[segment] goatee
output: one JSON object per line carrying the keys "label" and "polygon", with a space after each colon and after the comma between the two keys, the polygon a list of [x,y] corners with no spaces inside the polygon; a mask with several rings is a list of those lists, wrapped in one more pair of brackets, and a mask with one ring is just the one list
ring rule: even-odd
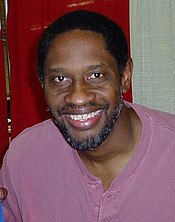
{"label": "goatee", "polygon": [[[105,123],[103,128],[99,134],[95,136],[88,136],[82,139],[77,139],[72,136],[71,135],[68,128],[66,126],[64,122],[65,121],[57,121],[53,115],[53,120],[55,124],[58,128],[65,139],[71,147],[79,151],[91,151],[96,149],[103,143],[110,133],[114,127],[120,116],[121,112],[123,108],[123,102],[122,87],[120,87],[120,89],[119,102],[114,111],[110,116],[107,114],[107,110],[109,106],[108,102],[106,105],[105,114]],[[61,111],[59,109],[58,114],[59,115],[61,115]]]}

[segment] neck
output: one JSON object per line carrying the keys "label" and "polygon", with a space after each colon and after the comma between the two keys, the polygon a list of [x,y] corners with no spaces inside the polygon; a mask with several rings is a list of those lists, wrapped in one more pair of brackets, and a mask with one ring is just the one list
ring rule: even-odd
{"label": "neck", "polygon": [[141,132],[141,122],[136,113],[132,109],[124,107],[120,117],[115,126],[106,140],[96,150],[92,151],[77,151],[80,157],[87,168],[93,175],[101,179],[104,189],[108,189],[113,179],[117,177],[118,175],[127,164],[131,158],[138,144]]}

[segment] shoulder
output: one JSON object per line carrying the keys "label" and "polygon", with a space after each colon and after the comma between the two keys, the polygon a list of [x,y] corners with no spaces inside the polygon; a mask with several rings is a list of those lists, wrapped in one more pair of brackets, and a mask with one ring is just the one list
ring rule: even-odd
{"label": "shoulder", "polygon": [[32,126],[33,127],[29,127],[23,130],[17,137],[13,139],[13,142],[17,141],[29,136],[29,135],[32,136],[38,136],[36,135],[40,134],[40,136],[45,134],[49,131],[52,130],[50,131],[55,131],[56,127],[52,121],[51,119],[48,119],[42,122]]}
{"label": "shoulder", "polygon": [[58,129],[55,125],[51,119],[48,119],[31,127],[27,128],[20,133],[17,137],[12,140],[11,145],[19,144],[23,143],[26,144],[29,142],[32,144],[37,144],[44,143],[51,140],[53,138],[55,139],[51,141],[56,141],[56,138],[62,138],[61,134]]}
{"label": "shoulder", "polygon": [[154,109],[148,108],[137,104],[125,102],[126,106],[128,106],[132,107],[140,118],[140,119],[149,118],[149,119],[153,125],[156,125],[160,127],[168,128],[174,130],[175,130],[175,114],[171,114],[166,112],[159,111]]}
{"label": "shoulder", "polygon": [[68,145],[65,141],[58,129],[52,121],[53,120],[47,120],[43,122],[42,122],[31,127],[26,129],[22,132],[15,138],[12,141],[8,150],[6,154],[6,158],[9,164],[13,162],[16,163],[23,160],[23,161],[28,160],[33,161],[31,162],[36,161],[40,158],[44,157],[45,158],[56,154],[60,156],[65,152]]}

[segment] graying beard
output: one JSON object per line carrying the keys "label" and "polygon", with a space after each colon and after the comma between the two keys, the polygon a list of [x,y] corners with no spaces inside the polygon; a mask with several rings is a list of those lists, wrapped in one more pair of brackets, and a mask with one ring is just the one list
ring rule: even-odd
{"label": "graying beard", "polygon": [[119,118],[122,110],[123,108],[123,96],[122,92],[123,90],[121,85],[120,88],[119,103],[113,114],[112,118],[108,118],[110,117],[106,116],[106,122],[104,127],[97,137],[89,137],[80,141],[77,140],[70,135],[68,130],[63,122],[60,124],[53,116],[53,120],[55,124],[58,128],[67,142],[68,142],[71,147],[77,150],[82,151],[94,150],[98,148],[102,142],[106,139],[112,130],[115,124]]}

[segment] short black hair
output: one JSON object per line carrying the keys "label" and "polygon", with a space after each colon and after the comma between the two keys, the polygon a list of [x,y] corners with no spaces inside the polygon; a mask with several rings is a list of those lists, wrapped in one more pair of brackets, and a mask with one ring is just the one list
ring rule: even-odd
{"label": "short black hair", "polygon": [[44,65],[50,46],[52,42],[55,37],[62,33],[68,32],[76,29],[80,30],[89,31],[95,32],[101,34],[105,41],[107,49],[111,54],[116,59],[119,73],[122,75],[127,63],[128,59],[128,46],[126,38],[124,33],[120,27],[114,21],[99,13],[94,12],[85,10],[75,10],[75,11],[67,13],[55,21],[50,25],[48,27],[43,34],[41,38],[39,43],[38,54],[38,65],[37,69],[40,81],[43,82],[44,80]]}

